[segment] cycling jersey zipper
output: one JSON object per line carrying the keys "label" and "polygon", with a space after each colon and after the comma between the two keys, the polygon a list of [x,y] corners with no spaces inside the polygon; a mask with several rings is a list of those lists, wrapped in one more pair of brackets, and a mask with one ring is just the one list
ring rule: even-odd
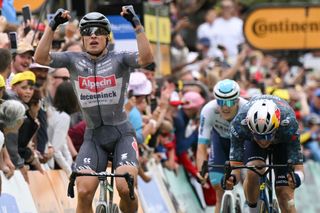
{"label": "cycling jersey zipper", "polygon": [[97,89],[98,91],[97,86],[97,77],[96,64],[96,60],[93,60],[94,64],[93,70],[94,69],[95,85],[95,90],[97,102],[98,109],[100,117],[100,126],[101,126],[105,123],[103,123],[101,111],[99,101],[98,94]]}

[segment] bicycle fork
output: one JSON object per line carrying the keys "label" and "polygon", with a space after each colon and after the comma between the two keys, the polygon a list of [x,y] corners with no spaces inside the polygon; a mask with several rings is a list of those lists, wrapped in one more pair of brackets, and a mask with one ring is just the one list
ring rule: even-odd
{"label": "bicycle fork", "polygon": [[106,190],[107,185],[107,181],[99,178],[99,185],[100,189],[99,194],[99,199],[96,205],[98,206],[99,205],[104,205],[107,209],[107,205],[108,206],[106,202],[107,198],[107,188]]}
{"label": "bicycle fork", "polygon": [[260,200],[264,201],[265,207],[264,209],[266,213],[267,212],[272,213],[273,211],[273,190],[271,189],[272,185],[272,183],[265,177],[261,177],[260,182]]}

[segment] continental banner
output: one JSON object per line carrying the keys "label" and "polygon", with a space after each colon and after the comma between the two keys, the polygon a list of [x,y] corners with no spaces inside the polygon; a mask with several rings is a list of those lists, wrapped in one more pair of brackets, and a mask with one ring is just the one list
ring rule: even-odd
{"label": "continental banner", "polygon": [[257,7],[250,11],[247,15],[244,22],[244,34],[248,43],[255,48],[268,51],[275,50],[295,50],[316,49],[320,49],[320,5],[310,5],[304,4],[303,6],[299,5],[287,6],[263,6]]}

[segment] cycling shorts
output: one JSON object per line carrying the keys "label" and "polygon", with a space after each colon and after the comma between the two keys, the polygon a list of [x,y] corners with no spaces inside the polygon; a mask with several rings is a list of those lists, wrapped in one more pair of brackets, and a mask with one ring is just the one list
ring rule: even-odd
{"label": "cycling shorts", "polygon": [[107,167],[108,163],[108,155],[113,152],[113,165],[115,169],[120,166],[125,165],[138,166],[138,146],[137,142],[135,138],[135,134],[134,130],[128,121],[122,124],[114,126],[107,125],[103,126],[93,129],[85,129],[84,141],[81,147],[76,160],[75,169],[80,170],[85,169],[89,169],[93,170],[97,172],[105,171]]}
{"label": "cycling shorts", "polygon": [[[212,134],[212,142],[210,151],[209,156],[209,161],[207,161],[211,164],[218,165],[224,165],[225,163],[225,161],[229,160],[230,143],[230,139],[221,137],[217,132],[217,131],[213,129]],[[217,168],[209,167],[209,171],[212,172],[218,172],[223,174],[224,173],[224,169],[222,168]]]}
{"label": "cycling shorts", "polygon": [[[254,141],[245,141],[245,145],[244,162],[247,163],[254,160],[260,160],[265,162],[265,161],[267,157],[267,149],[263,149]],[[273,144],[269,146],[272,151],[273,159],[273,164],[287,164],[288,157],[287,156],[287,150],[286,143],[281,143],[277,144]],[[276,168],[274,169],[275,179],[275,186],[288,186],[288,182],[287,177],[288,171],[286,167],[282,168]]]}
{"label": "cycling shorts", "polygon": [[224,173],[222,172],[209,172],[209,179],[212,186],[219,185],[221,184],[221,181],[224,175]]}

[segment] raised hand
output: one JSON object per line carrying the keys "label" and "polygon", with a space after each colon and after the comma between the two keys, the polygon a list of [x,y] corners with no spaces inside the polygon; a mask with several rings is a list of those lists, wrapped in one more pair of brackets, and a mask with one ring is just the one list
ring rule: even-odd
{"label": "raised hand", "polygon": [[132,24],[133,28],[135,28],[140,25],[141,25],[141,23],[137,15],[136,14],[132,5],[127,5],[122,7],[122,12],[120,13],[121,15],[122,16],[128,21]]}
{"label": "raised hand", "polygon": [[61,8],[59,9],[58,9],[54,15],[52,20],[50,21],[49,25],[52,30],[55,31],[56,29],[59,25],[64,23],[68,21],[69,19],[70,21],[71,15],[70,17],[70,12]]}

